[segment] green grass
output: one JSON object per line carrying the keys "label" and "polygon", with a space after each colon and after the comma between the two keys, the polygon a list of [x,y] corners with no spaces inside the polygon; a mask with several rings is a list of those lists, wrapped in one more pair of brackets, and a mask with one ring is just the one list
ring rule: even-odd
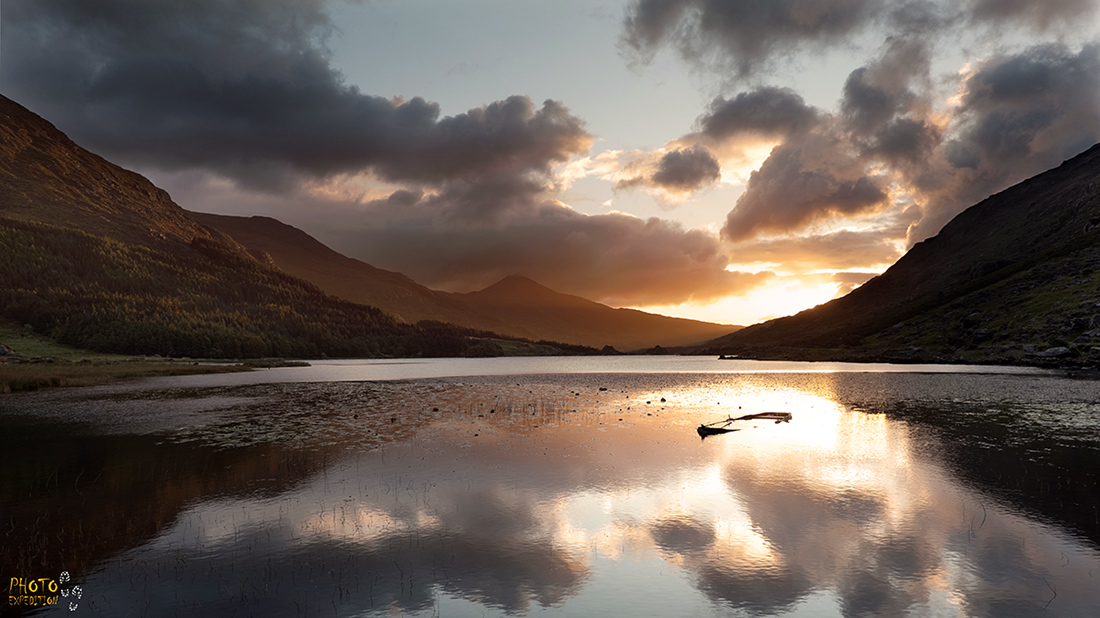
{"label": "green grass", "polygon": [[0,364],[0,393],[31,391],[54,387],[92,386],[128,379],[147,377],[187,375],[249,371],[251,367],[242,365],[216,364],[199,364],[189,361],[153,361],[142,359],[129,360],[69,361],[6,363]]}
{"label": "green grass", "polygon": [[31,391],[52,387],[89,386],[133,378],[178,375],[189,375],[247,371],[256,366],[275,366],[273,361],[237,365],[219,364],[197,364],[193,361],[162,360],[98,353],[60,344],[27,328],[8,321],[0,321],[0,342],[13,349],[17,355],[16,362],[0,362],[0,393]]}
{"label": "green grass", "polygon": [[47,358],[62,359],[71,361],[96,360],[121,360],[128,357],[120,355],[92,352],[61,344],[49,338],[36,333],[28,326],[19,325],[12,321],[0,319],[0,342],[13,349],[18,356],[33,358]]}

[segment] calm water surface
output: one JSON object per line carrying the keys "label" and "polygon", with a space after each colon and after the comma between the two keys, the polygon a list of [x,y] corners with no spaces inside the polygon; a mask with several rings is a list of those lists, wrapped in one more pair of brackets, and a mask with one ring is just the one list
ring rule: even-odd
{"label": "calm water surface", "polygon": [[[1,577],[39,578],[69,571],[80,592],[39,615],[372,616],[1100,616],[1100,383],[1045,371],[996,368],[750,362],[671,357],[619,358],[333,362],[244,374],[157,379],[104,388],[61,390],[0,398]],[[791,411],[791,423],[740,422],[739,431],[701,440],[694,430],[698,423],[763,411]]]}

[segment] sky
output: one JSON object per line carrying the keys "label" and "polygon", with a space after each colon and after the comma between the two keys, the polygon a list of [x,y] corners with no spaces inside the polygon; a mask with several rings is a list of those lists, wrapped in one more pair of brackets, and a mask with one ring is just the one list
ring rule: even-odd
{"label": "sky", "polygon": [[0,92],[45,117],[84,147],[152,179],[188,210],[273,217],[301,228],[340,252],[446,291],[473,291],[514,273],[527,276],[557,290],[618,306],[724,323],[747,324],[800,311],[848,292],[884,269],[967,207],[1100,143],[1100,0],[260,0],[1,0],[0,5]]}

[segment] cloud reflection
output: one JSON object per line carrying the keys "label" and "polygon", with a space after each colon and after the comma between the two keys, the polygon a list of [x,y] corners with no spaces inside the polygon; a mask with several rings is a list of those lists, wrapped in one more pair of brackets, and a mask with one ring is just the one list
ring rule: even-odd
{"label": "cloud reflection", "polygon": [[[290,614],[297,609],[345,615],[446,612],[462,602],[490,615],[569,611],[588,615],[600,611],[707,614],[719,608],[756,616],[804,612],[845,616],[940,615],[1035,615],[1058,593],[1050,615],[1077,615],[1097,602],[1089,571],[1100,572],[1098,551],[959,483],[927,440],[906,423],[848,409],[852,382],[827,374],[686,374],[678,376],[558,376],[510,384],[503,378],[432,384],[392,384],[385,399],[363,394],[385,418],[410,402],[445,407],[439,414],[425,415],[410,436],[366,453],[359,448],[355,425],[326,406],[368,411],[355,401],[360,384],[279,386],[281,396],[329,388],[328,402],[316,397],[312,415],[325,423],[343,423],[348,455],[333,444],[311,478],[278,495],[240,495],[202,501],[185,510],[165,533],[105,564],[84,586],[120,612],[143,599],[167,607],[182,599],[214,613]],[[743,431],[700,443],[693,426],[738,407],[745,413],[793,409],[796,418],[790,423],[749,422]],[[134,597],[131,580],[140,576],[140,594]]]}

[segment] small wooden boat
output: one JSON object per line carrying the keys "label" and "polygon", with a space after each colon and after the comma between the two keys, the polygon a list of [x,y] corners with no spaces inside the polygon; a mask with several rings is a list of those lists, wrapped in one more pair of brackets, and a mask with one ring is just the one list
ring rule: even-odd
{"label": "small wooden boat", "polygon": [[739,429],[735,428],[717,427],[713,427],[705,425],[700,425],[697,429],[697,431],[702,438],[709,436],[738,431]]}
{"label": "small wooden boat", "polygon": [[788,412],[765,412],[741,416],[736,418],[732,417],[706,424],[702,424],[696,429],[700,436],[705,439],[707,436],[738,431],[740,428],[730,428],[729,425],[737,421],[760,420],[772,420],[777,424],[783,422],[789,422],[792,418],[792,414]]}

